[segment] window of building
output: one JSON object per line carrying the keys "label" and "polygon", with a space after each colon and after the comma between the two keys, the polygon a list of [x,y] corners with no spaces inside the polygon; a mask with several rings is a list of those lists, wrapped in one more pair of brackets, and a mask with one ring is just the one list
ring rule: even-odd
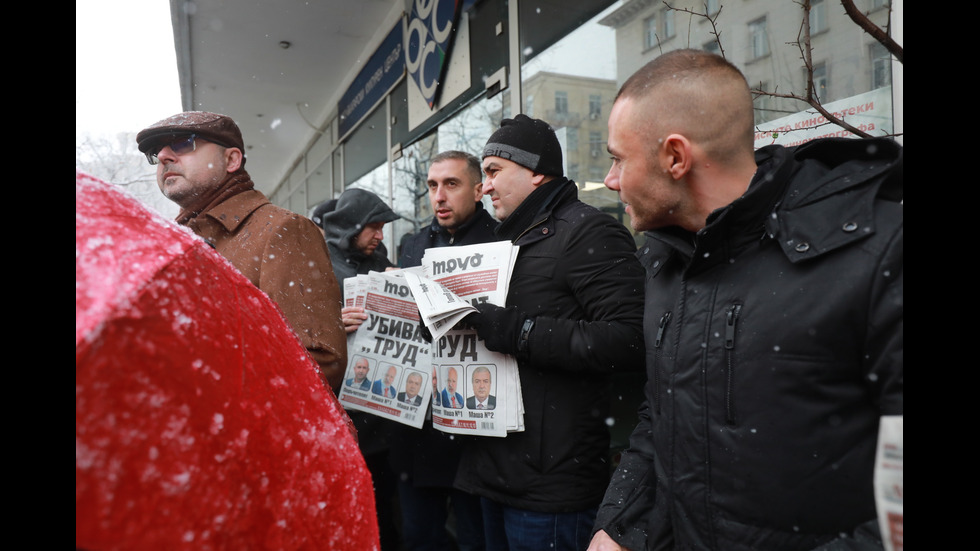
{"label": "window of building", "polygon": [[643,46],[645,50],[651,48],[658,44],[657,33],[657,17],[654,15],[644,20],[644,42]]}
{"label": "window of building", "polygon": [[773,97],[765,93],[770,91],[770,83],[763,81],[754,86],[753,89],[759,91],[753,93],[754,118],[755,124],[760,124],[776,118],[780,115],[773,110]]}
{"label": "window of building", "polygon": [[534,116],[534,96],[529,94],[526,98],[525,103],[526,109],[525,114],[533,118]]}
{"label": "window of building", "polygon": [[676,34],[675,19],[674,15],[675,11],[671,9],[667,9],[662,12],[662,35],[665,40],[674,37]]}
{"label": "window of building", "polygon": [[829,79],[827,67],[825,63],[814,64],[813,71],[813,78],[814,92],[818,99],[825,102],[830,101],[829,92]]}
{"label": "window of building", "polygon": [[602,114],[602,99],[601,95],[597,94],[590,94],[589,99],[589,113],[590,119],[594,120],[599,118]]}
{"label": "window of building", "polygon": [[877,89],[891,85],[891,66],[892,60],[889,52],[882,44],[875,42],[870,47],[870,53],[872,66],[871,77],[871,89]]}
{"label": "window of building", "polygon": [[720,0],[706,0],[705,5],[708,15],[714,15],[719,11],[720,7]]}
{"label": "window of building", "polygon": [[567,92],[563,91],[555,91],[555,110],[556,114],[568,114],[568,96]]}
{"label": "window of building", "polygon": [[573,152],[578,150],[579,146],[578,127],[566,127],[567,148],[569,152]]}
{"label": "window of building", "polygon": [[811,34],[817,34],[826,31],[828,27],[827,10],[826,2],[823,0],[811,0],[810,7],[809,21]]}
{"label": "window of building", "polygon": [[768,39],[767,24],[766,18],[764,17],[749,23],[750,42],[752,58],[756,59],[767,56],[770,52]]}
{"label": "window of building", "polygon": [[703,50],[716,54],[720,54],[720,48],[717,40],[711,40],[703,45]]}
{"label": "window of building", "polygon": [[889,6],[889,0],[870,0],[870,8],[873,10]]}
{"label": "window of building", "polygon": [[591,157],[596,158],[600,157],[603,153],[604,149],[604,145],[601,132],[589,131],[589,148]]}

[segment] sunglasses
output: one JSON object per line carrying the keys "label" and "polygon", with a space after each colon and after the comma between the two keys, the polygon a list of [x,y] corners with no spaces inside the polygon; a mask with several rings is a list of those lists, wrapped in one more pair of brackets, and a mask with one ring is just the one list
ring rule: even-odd
{"label": "sunglasses", "polygon": [[177,155],[183,155],[192,152],[196,150],[196,134],[189,135],[176,138],[169,142],[164,142],[153,147],[145,153],[147,159],[150,165],[155,165],[159,164],[158,153],[165,147],[169,147]]}

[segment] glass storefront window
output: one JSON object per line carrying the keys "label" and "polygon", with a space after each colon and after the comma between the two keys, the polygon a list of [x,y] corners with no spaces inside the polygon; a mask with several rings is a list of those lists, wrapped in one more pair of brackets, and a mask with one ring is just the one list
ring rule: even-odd
{"label": "glass storefront window", "polygon": [[[538,52],[524,51],[533,55],[521,68],[524,98],[555,98],[533,115],[548,122],[555,129],[562,144],[566,175],[578,185],[580,199],[612,215],[628,227],[628,221],[617,194],[604,186],[603,180],[611,165],[606,148],[608,114],[618,88],[616,69],[616,37],[613,28],[599,24],[602,19],[623,3],[617,2],[592,17],[543,51]],[[525,99],[524,113],[530,110],[531,104]]]}
{"label": "glass storefront window", "polygon": [[[433,215],[428,198],[426,182],[430,159],[440,152],[451,150],[463,151],[479,157],[487,139],[498,126],[504,114],[503,101],[507,94],[499,94],[490,99],[483,98],[474,102],[440,125],[435,132],[431,133],[402,150],[402,156],[393,162],[393,186],[396,191],[395,211],[404,218],[396,222],[396,232],[398,241],[407,234],[415,233],[430,223]],[[492,214],[490,202],[485,199],[485,205]]]}

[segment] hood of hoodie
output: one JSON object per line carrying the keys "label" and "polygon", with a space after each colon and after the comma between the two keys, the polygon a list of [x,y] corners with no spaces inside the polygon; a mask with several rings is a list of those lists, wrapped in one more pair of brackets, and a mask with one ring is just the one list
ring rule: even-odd
{"label": "hood of hoodie", "polygon": [[402,218],[397,214],[375,194],[369,191],[360,189],[348,189],[339,196],[334,210],[321,216],[321,226],[324,231],[327,243],[350,255],[356,252],[351,250],[352,241],[366,225],[378,222],[390,222]]}

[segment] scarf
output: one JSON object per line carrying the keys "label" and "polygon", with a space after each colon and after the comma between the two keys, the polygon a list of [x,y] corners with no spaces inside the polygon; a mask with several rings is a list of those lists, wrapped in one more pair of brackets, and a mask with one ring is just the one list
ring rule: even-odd
{"label": "scarf", "polygon": [[539,215],[551,205],[554,197],[568,185],[574,185],[571,181],[565,178],[558,178],[541,185],[530,194],[507,219],[502,222],[495,232],[499,237],[512,241],[516,239],[529,227],[536,222]]}
{"label": "scarf", "polygon": [[176,222],[181,225],[187,225],[189,221],[208,211],[229,198],[240,193],[253,189],[254,185],[249,175],[244,169],[240,170],[230,174],[218,185],[203,191],[194,203],[188,208],[182,208],[178,214]]}

